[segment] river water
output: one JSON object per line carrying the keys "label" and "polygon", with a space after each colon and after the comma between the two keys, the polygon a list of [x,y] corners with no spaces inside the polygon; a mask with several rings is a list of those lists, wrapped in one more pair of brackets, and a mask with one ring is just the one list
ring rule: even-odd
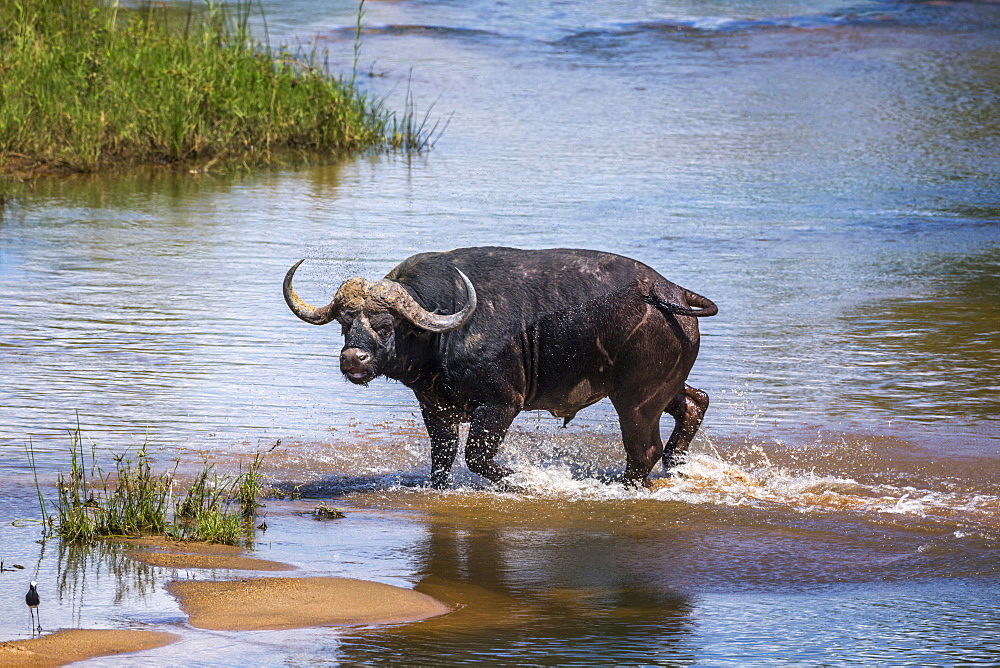
{"label": "river water", "polygon": [[[369,156],[339,164],[238,176],[132,174],[41,183],[35,196],[0,213],[0,556],[27,569],[0,573],[0,597],[17,607],[29,576],[40,581],[47,628],[150,626],[182,632],[184,644],[118,662],[217,664],[499,662],[543,664],[1000,663],[1000,7],[996,3],[871,1],[428,2],[367,2],[358,68],[359,84],[401,109],[409,90],[420,114],[446,127],[423,156]],[[470,245],[595,248],[630,255],[720,304],[720,315],[702,321],[702,352],[689,380],[714,401],[682,473],[639,493],[608,483],[624,466],[614,413],[605,401],[583,412],[567,430],[549,415],[523,414],[502,449],[524,491],[492,492],[459,465],[454,490],[427,491],[428,447],[410,391],[382,380],[360,389],[338,377],[339,329],[307,327],[286,310],[279,285],[287,267],[305,256],[295,284],[303,298],[321,304],[349,276],[379,277],[411,253]],[[68,466],[68,433],[78,423],[101,458],[147,441],[160,459],[210,457],[223,468],[280,440],[268,459],[273,482],[302,500],[271,500],[258,551],[314,574],[352,575],[417,588],[457,606],[450,616],[402,627],[269,633],[204,633],[188,627],[161,583],[198,574],[131,565],[115,553],[36,544],[38,508],[24,448],[30,441],[44,489]],[[263,2],[270,41],[328,48],[331,68],[351,70],[356,6],[333,2]],[[348,518],[324,524],[304,516],[321,499],[346,509]],[[26,637],[29,623],[13,613],[0,621],[2,639]]]}

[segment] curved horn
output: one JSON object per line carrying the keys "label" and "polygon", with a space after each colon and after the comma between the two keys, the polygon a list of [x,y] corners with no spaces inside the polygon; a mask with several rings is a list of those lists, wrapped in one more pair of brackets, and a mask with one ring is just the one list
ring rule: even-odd
{"label": "curved horn", "polygon": [[425,309],[398,283],[386,279],[380,280],[377,284],[384,292],[381,296],[389,308],[419,328],[432,332],[441,333],[458,329],[468,322],[477,306],[477,298],[475,289],[468,277],[462,272],[456,268],[465,286],[467,297],[466,305],[456,313],[448,315],[434,314]]}
{"label": "curved horn", "polygon": [[323,325],[335,320],[338,314],[333,302],[323,307],[317,308],[310,305],[297,296],[292,286],[292,280],[295,272],[304,259],[293,265],[286,274],[283,284],[283,292],[286,303],[294,314],[304,321],[314,325]]}

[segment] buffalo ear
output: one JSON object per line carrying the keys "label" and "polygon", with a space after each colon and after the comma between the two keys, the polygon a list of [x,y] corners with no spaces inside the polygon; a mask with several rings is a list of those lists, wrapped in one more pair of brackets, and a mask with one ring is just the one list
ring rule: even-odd
{"label": "buffalo ear", "polygon": [[437,333],[420,327],[400,315],[396,315],[396,320],[397,324],[396,329],[397,334],[407,338],[414,338],[420,340],[428,339]]}

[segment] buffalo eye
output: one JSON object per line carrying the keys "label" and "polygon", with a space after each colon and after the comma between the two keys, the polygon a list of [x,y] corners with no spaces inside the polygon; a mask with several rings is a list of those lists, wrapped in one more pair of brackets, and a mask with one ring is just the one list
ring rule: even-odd
{"label": "buffalo eye", "polygon": [[392,316],[388,316],[382,317],[373,318],[370,323],[373,330],[381,339],[384,339],[392,333],[394,322]]}
{"label": "buffalo eye", "polygon": [[355,319],[343,318],[339,320],[342,330],[342,334],[346,337],[352,326]]}

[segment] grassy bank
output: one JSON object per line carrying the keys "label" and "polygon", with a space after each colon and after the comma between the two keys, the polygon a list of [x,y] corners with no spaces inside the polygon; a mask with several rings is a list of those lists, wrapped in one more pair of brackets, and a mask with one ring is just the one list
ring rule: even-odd
{"label": "grassy bank", "polygon": [[309,157],[328,158],[367,150],[420,149],[428,142],[422,126],[410,116],[399,117],[343,80],[330,75],[311,55],[294,55],[286,49],[272,49],[250,37],[248,25],[252,7],[249,3],[222,5],[195,3],[178,7],[152,4],[129,10],[108,0],[0,0],[0,174],[21,178],[38,173],[92,172],[143,164],[180,165],[191,168],[262,166]]}

